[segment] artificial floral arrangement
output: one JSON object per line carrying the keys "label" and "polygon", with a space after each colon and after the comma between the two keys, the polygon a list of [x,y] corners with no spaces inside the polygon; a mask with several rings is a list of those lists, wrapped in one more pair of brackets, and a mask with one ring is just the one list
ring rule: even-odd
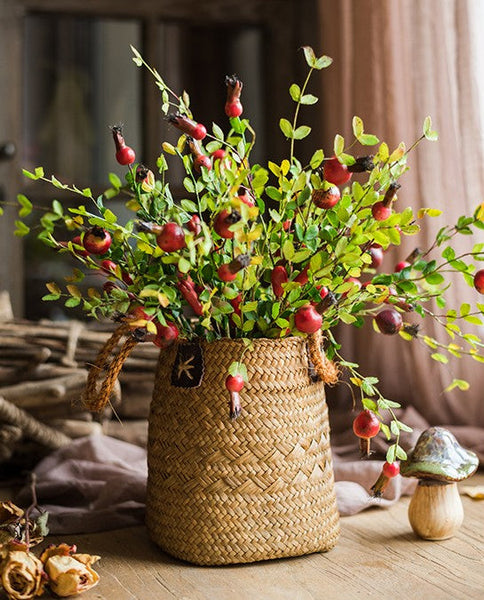
{"label": "artificial floral arrangement", "polygon": [[[417,235],[422,219],[442,214],[440,210],[425,207],[416,213],[398,200],[399,178],[406,172],[409,155],[420,141],[438,139],[428,116],[421,135],[408,149],[403,142],[395,150],[365,130],[361,117],[353,117],[353,140],[335,135],[333,156],[326,156],[321,148],[315,150],[308,164],[302,164],[296,155],[297,142],[309,136],[311,128],[299,122],[301,108],[319,100],[307,90],[312,74],[331,65],[329,56],[317,57],[311,47],[302,48],[309,71],[303,85],[292,84],[288,90],[296,106],[292,119],[280,118],[280,128],[288,143],[288,156],[281,163],[253,164],[249,160],[257,136],[243,113],[241,95],[243,84],[236,75],[226,77],[226,130],[214,123],[210,128],[196,121],[187,92],[177,95],[133,47],[135,65],[148,68],[161,92],[161,108],[169,123],[181,133],[177,144],[164,143],[155,169],[136,162],[136,152],[126,143],[121,126],[112,127],[116,161],[127,168],[125,181],[110,173],[110,187],[100,196],[45,175],[42,166],[24,174],[30,179],[42,180],[81,197],[81,205],[66,209],[55,199],[40,220],[38,238],[60,254],[72,254],[80,263],[65,285],[48,283],[46,301],[63,300],[66,307],[80,306],[90,317],[115,319],[128,325],[135,341],[154,342],[162,351],[178,339],[242,339],[246,350],[255,338],[282,338],[323,334],[325,356],[349,375],[349,381],[358,391],[354,431],[361,441],[362,455],[369,455],[369,440],[381,431],[390,441],[383,473],[373,490],[378,496],[389,478],[398,472],[398,460],[407,458],[399,442],[400,432],[410,429],[394,415],[399,404],[380,395],[377,378],[360,374],[358,365],[344,357],[333,330],[340,323],[359,327],[369,318],[382,335],[398,335],[408,342],[418,338],[431,349],[433,359],[442,362],[465,355],[484,363],[479,336],[460,330],[459,320],[482,325],[483,304],[446,307],[447,272],[461,272],[463,281],[484,294],[484,269],[477,269],[472,261],[484,260],[484,243],[477,243],[470,252],[457,256],[452,246],[453,237],[484,229],[484,203],[470,216],[461,216],[455,224],[442,227],[429,249],[417,249],[390,273],[378,272],[385,250],[401,243],[402,236]],[[243,409],[243,394],[248,381],[243,352],[229,367],[225,382],[230,407],[228,417],[236,419]],[[173,159],[181,161],[185,171],[183,197],[173,197],[166,175]],[[422,333],[411,315],[436,319],[450,340],[444,343]],[[134,219],[121,224],[108,204],[115,197],[125,198]],[[19,195],[20,210],[16,233],[19,237],[30,232],[23,220],[34,207],[24,195]],[[105,276],[102,288],[89,287],[84,294],[77,285],[92,270]],[[447,389],[468,387],[466,382],[456,378]],[[57,235],[60,225],[71,232],[70,239]],[[189,377],[192,365],[183,366]]]}
{"label": "artificial floral arrangement", "polygon": [[47,525],[48,513],[38,507],[35,489],[35,475],[31,476],[32,503],[27,509],[23,510],[10,501],[0,501],[0,587],[10,600],[29,600],[41,596],[49,590],[59,597],[66,597],[79,594],[97,585],[100,576],[91,566],[101,558],[95,555],[77,553],[77,546],[64,543],[46,546],[37,556],[31,549],[42,542],[49,532]]}

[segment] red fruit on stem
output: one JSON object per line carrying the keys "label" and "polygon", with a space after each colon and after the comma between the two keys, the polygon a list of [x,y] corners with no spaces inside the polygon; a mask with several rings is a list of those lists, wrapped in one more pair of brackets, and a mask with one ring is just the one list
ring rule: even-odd
{"label": "red fruit on stem", "polygon": [[240,307],[240,305],[242,301],[242,295],[239,293],[236,297],[229,301],[234,310],[234,313],[240,316],[241,312]]}
{"label": "red fruit on stem", "polygon": [[380,332],[386,335],[393,335],[398,333],[402,328],[403,324],[403,320],[401,314],[393,308],[387,308],[379,312],[375,317],[375,321]]}
{"label": "red fruit on stem", "polygon": [[103,260],[101,263],[101,268],[108,273],[114,274],[115,273],[117,268],[117,264],[110,260]]}
{"label": "red fruit on stem", "polygon": [[225,150],[221,148],[220,148],[212,152],[211,156],[214,161],[216,160],[220,160],[224,159],[227,154]]}
{"label": "red fruit on stem", "polygon": [[383,202],[382,201],[375,203],[372,207],[372,214],[374,219],[378,221],[383,221],[387,219],[391,216],[392,212],[391,206],[385,206]]}
{"label": "red fruit on stem", "polygon": [[242,113],[243,112],[243,108],[241,102],[237,100],[230,102],[226,102],[225,107],[225,112],[228,117],[231,118],[239,117]]}
{"label": "red fruit on stem", "polygon": [[411,266],[411,265],[408,261],[404,260],[399,262],[395,265],[394,272],[399,272],[403,270],[403,269]]}
{"label": "red fruit on stem", "polygon": [[380,429],[380,422],[374,413],[367,409],[363,409],[356,417],[353,422],[353,432],[360,440],[360,450],[362,456],[368,456],[370,453],[370,439],[377,435]]}
{"label": "red fruit on stem", "polygon": [[322,325],[322,317],[311,304],[300,307],[296,312],[294,318],[294,323],[299,332],[311,334],[314,333],[320,329]]}
{"label": "red fruit on stem", "polygon": [[183,297],[187,302],[197,316],[203,315],[203,307],[199,299],[193,282],[189,276],[184,277],[181,275],[179,275],[179,280],[177,283],[177,287]]}
{"label": "red fruit on stem", "polygon": [[248,206],[251,207],[255,206],[255,202],[252,196],[247,189],[243,187],[239,189],[238,196],[239,200]]}
{"label": "red fruit on stem", "polygon": [[335,185],[333,185],[327,189],[319,188],[321,189],[314,189],[312,193],[312,200],[315,205],[319,208],[324,209],[329,209],[335,206],[339,202],[341,195],[339,188]]}
{"label": "red fruit on stem", "polygon": [[227,209],[222,209],[216,216],[214,220],[213,227],[216,233],[221,237],[228,239],[232,239],[234,236],[234,232],[228,229],[230,226],[236,223],[241,219],[241,215],[236,211],[229,212]]}
{"label": "red fruit on stem", "polygon": [[201,168],[203,167],[210,171],[212,169],[212,165],[209,157],[203,154],[199,154],[194,160],[193,164],[194,168],[197,172],[201,172]]}
{"label": "red fruit on stem", "polygon": [[134,283],[132,278],[130,274],[126,272],[122,272],[122,279],[125,284],[129,286],[130,285],[131,285]]}
{"label": "red fruit on stem", "polygon": [[194,214],[191,218],[186,225],[187,229],[192,232],[195,236],[199,234],[201,231],[201,223],[200,219],[198,215]]}
{"label": "red fruit on stem", "polygon": [[[79,236],[75,236],[72,240],[72,243],[83,248],[84,248],[83,243],[81,239],[81,236],[77,235]],[[89,256],[89,252],[87,250],[75,249],[74,250],[75,254],[85,257]],[[65,243],[60,243],[63,244]]]}
{"label": "red fruit on stem", "polygon": [[379,267],[382,263],[383,261],[383,251],[381,247],[373,246],[371,246],[368,251],[372,260],[371,262],[368,266],[371,268],[375,269]]}
{"label": "red fruit on stem", "polygon": [[229,263],[225,263],[221,265],[220,265],[217,270],[217,274],[220,279],[225,282],[229,282],[235,280],[237,273],[232,271]]}
{"label": "red fruit on stem", "polygon": [[239,117],[244,110],[240,101],[240,97],[243,85],[242,81],[235,75],[230,76],[226,76],[225,81],[227,88],[227,94],[225,108],[225,113],[230,118]]}
{"label": "red fruit on stem", "polygon": [[333,184],[338,186],[343,184],[349,181],[352,175],[348,170],[347,166],[341,163],[335,156],[328,160],[324,162],[324,179],[329,182]]}
{"label": "red fruit on stem", "polygon": [[474,276],[473,281],[475,289],[481,294],[484,294],[484,269],[480,269],[482,270],[477,271]]}
{"label": "red fruit on stem", "polygon": [[107,231],[97,226],[95,226],[86,232],[83,238],[82,243],[86,251],[91,254],[100,255],[105,254],[109,250],[112,241],[111,236]]}
{"label": "red fruit on stem", "polygon": [[290,219],[286,219],[288,220],[284,221],[283,226],[284,231],[288,231],[290,229],[292,221]]}
{"label": "red fruit on stem", "polygon": [[300,285],[304,285],[308,283],[309,279],[308,274],[309,267],[310,265],[309,264],[304,267],[304,269],[295,277],[294,281],[300,284]]}
{"label": "red fruit on stem", "polygon": [[116,153],[116,159],[119,164],[123,165],[127,165],[132,164],[135,160],[135,153],[133,149],[126,145],[122,132],[122,126],[113,126],[111,129],[115,145]]}
{"label": "red fruit on stem", "polygon": [[235,279],[238,272],[247,267],[250,263],[250,256],[247,254],[243,254],[234,259],[229,263],[223,264],[219,267],[217,272],[220,279],[227,282]]}
{"label": "red fruit on stem", "polygon": [[167,222],[162,228],[159,234],[157,235],[156,240],[159,247],[166,252],[174,252],[186,247],[184,231],[177,223],[171,222]]}
{"label": "red fruit on stem", "polygon": [[328,295],[329,291],[327,287],[325,286],[318,286],[317,288],[319,291],[320,297],[322,301]]}
{"label": "red fruit on stem", "polygon": [[271,274],[271,282],[273,291],[276,298],[282,297],[284,293],[284,289],[282,285],[283,284],[287,283],[289,279],[287,271],[285,267],[281,265],[277,265],[272,271]]}
{"label": "red fruit on stem", "polygon": [[179,335],[179,330],[173,323],[169,323],[165,326],[158,322],[154,323],[156,324],[157,333],[153,341],[155,345],[161,348],[166,348],[171,345],[175,342]]}
{"label": "red fruit on stem", "polygon": [[204,125],[196,122],[189,118],[183,115],[177,114],[168,115],[168,121],[172,124],[178,129],[187,135],[190,136],[196,140],[200,140],[204,139],[207,133],[206,129]]}
{"label": "red fruit on stem", "polygon": [[135,152],[132,148],[128,146],[124,146],[117,151],[115,155],[117,162],[121,165],[130,165],[134,163],[136,158]]}
{"label": "red fruit on stem", "polygon": [[244,386],[244,381],[243,377],[239,374],[232,376],[233,375],[228,375],[225,381],[225,386],[228,391],[235,392],[240,392]]}
{"label": "red fruit on stem", "polygon": [[400,473],[400,467],[398,462],[389,463],[385,462],[382,467],[382,471],[374,485],[371,488],[373,497],[380,497],[383,493],[388,485],[389,481]]}

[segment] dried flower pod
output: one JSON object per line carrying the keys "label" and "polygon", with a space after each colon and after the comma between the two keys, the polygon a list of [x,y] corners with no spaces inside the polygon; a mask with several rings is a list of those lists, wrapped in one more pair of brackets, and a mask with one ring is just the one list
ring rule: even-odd
{"label": "dried flower pod", "polygon": [[46,578],[42,563],[36,556],[29,552],[26,545],[13,542],[1,547],[0,552],[1,561],[0,566],[0,574],[2,587],[10,600],[30,600],[43,594]]}
{"label": "dried flower pod", "polygon": [[44,565],[47,574],[49,578],[49,585],[53,592],[61,597],[65,597],[81,593],[97,585],[99,579],[99,575],[91,566],[101,558],[97,555],[81,554],[75,553],[77,547],[64,544],[57,546],[51,546],[45,550],[41,556],[41,560]]}

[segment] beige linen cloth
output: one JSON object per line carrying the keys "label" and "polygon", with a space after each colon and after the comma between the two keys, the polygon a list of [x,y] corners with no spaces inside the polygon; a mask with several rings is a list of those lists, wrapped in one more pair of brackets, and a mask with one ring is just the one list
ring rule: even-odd
{"label": "beige linen cloth", "polygon": [[[86,533],[143,524],[147,473],[146,452],[143,448],[106,436],[96,435],[76,440],[69,445],[56,451],[41,461],[35,469],[39,505],[49,512],[49,528],[55,534]],[[387,507],[395,503],[402,494],[411,494],[416,484],[415,480],[398,477],[393,479],[381,499],[372,498],[368,491],[379,475],[383,460],[361,460],[356,456],[357,442],[352,432],[347,430],[333,436],[333,453],[338,507],[342,516],[352,515],[371,506]],[[481,430],[468,427],[449,427],[463,445],[476,451],[484,463],[484,437]],[[407,434],[401,443],[407,448],[412,447],[418,436],[429,424],[410,407],[399,417],[414,428],[413,434]],[[30,490],[26,487],[16,500],[21,506],[30,504]],[[377,455],[383,456],[386,443],[378,438],[373,445]]]}

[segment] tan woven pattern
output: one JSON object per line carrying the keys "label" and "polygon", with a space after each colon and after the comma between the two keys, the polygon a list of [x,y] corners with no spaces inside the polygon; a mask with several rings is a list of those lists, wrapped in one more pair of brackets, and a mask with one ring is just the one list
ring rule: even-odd
{"label": "tan woven pattern", "polygon": [[304,339],[290,338],[283,340],[254,340],[254,349],[246,351],[243,360],[248,369],[249,382],[241,392],[242,414],[235,422],[228,417],[228,393],[223,385],[231,361],[239,360],[245,347],[239,341],[223,340],[204,345],[205,375],[200,388],[184,389],[170,386],[170,377],[176,351],[172,349],[160,356],[149,423],[147,523],[152,539],[170,554],[194,563],[208,565],[248,562],[325,551],[334,546],[339,532],[339,516],[336,509],[327,410],[322,382],[313,383],[308,374],[308,358]]}

